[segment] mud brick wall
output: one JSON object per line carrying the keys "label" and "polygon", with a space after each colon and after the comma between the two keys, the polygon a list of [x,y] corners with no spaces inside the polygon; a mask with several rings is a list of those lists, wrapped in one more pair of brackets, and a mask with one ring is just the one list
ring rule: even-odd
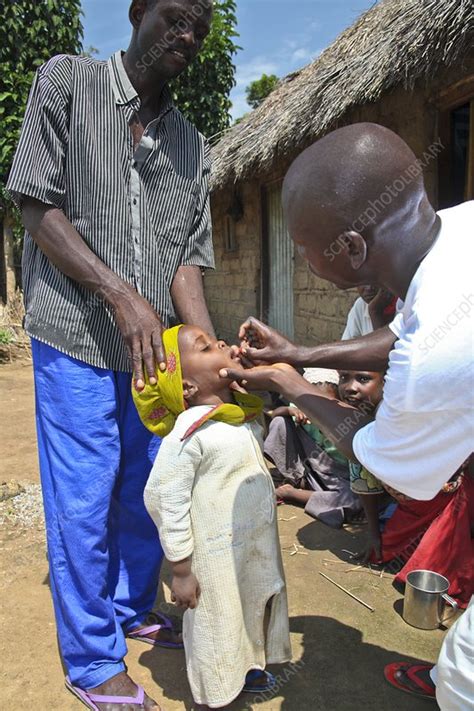
{"label": "mud brick wall", "polygon": [[249,315],[260,315],[260,257],[261,223],[260,189],[258,183],[247,183],[239,188],[244,215],[235,225],[235,237],[236,247],[235,251],[226,251],[225,240],[225,228],[226,214],[233,197],[232,191],[222,191],[213,195],[212,208],[216,270],[207,272],[204,279],[206,296],[211,316],[218,336],[235,341],[239,326]]}
{"label": "mud brick wall", "polygon": [[[232,199],[232,191],[223,191],[214,195],[212,205],[216,270],[206,272],[204,280],[207,301],[213,322],[219,337],[235,340],[239,325],[250,315],[261,316],[260,306],[261,284],[261,214],[260,187],[258,183],[247,183],[241,186],[240,192],[245,216],[235,225],[237,250],[228,253],[225,248],[225,214]],[[320,343],[340,339],[348,312],[357,295],[354,291],[344,292],[312,275],[304,261],[295,253],[294,289],[295,297],[295,340],[305,344]]]}

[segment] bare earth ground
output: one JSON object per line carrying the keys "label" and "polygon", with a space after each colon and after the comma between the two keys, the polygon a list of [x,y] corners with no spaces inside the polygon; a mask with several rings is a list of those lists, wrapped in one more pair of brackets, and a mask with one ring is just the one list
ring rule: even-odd
{"label": "bare earth ground", "polygon": [[[401,594],[394,589],[389,575],[381,576],[347,563],[348,556],[341,549],[356,550],[361,543],[362,531],[334,531],[310,519],[299,508],[279,507],[280,531],[289,592],[292,639],[295,667],[286,666],[280,670],[279,689],[273,697],[258,704],[252,696],[242,697],[232,705],[232,711],[259,709],[263,711],[423,711],[436,708],[434,702],[420,701],[391,689],[383,679],[383,665],[401,659],[435,661],[444,635],[442,630],[426,632],[409,627],[400,617]],[[62,669],[58,653],[48,583],[48,570],[40,521],[11,520],[12,501],[0,505],[0,537],[1,653],[0,706],[7,710],[74,711],[84,707],[64,690]],[[15,479],[27,485],[38,481],[35,445],[33,390],[31,367],[28,363],[0,365],[0,481]],[[155,649],[130,640],[127,661],[131,675],[162,703],[165,711],[192,710],[192,704],[186,680],[183,652]],[[319,571],[324,572],[374,607],[373,614],[320,577]],[[166,571],[158,604],[164,605],[169,593]],[[290,555],[294,543],[300,546],[297,554]]]}

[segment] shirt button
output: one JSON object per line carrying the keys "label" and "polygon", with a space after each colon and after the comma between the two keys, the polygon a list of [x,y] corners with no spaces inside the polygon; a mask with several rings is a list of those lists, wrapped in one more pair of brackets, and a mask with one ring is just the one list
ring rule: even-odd
{"label": "shirt button", "polygon": [[137,205],[137,200],[135,197],[133,200],[133,204],[136,205]]}

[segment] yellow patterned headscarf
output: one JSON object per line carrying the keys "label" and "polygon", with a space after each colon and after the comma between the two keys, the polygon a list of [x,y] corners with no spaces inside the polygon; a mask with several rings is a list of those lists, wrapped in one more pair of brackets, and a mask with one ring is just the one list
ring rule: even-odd
{"label": "yellow patterned headscarf", "polygon": [[[164,437],[171,432],[178,416],[188,408],[184,399],[181,363],[178,341],[179,334],[182,324],[173,328],[165,330],[162,335],[166,358],[166,371],[157,370],[157,384],[151,386],[145,375],[145,388],[139,393],[132,384],[133,398],[140,418],[145,426],[157,436]],[[211,419],[234,425],[238,425],[254,419],[260,415],[263,409],[263,401],[256,395],[234,392],[235,404],[224,404],[217,406],[192,425],[184,435],[183,439],[189,436],[207,421]]]}

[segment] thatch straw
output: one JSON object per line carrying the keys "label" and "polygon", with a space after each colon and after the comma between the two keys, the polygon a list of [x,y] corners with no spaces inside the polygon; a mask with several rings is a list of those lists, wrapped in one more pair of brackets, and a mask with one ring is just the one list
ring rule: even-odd
{"label": "thatch straw", "polygon": [[417,80],[433,77],[437,72],[458,62],[472,50],[474,38],[474,6],[472,0],[382,0],[366,12],[313,62],[301,70],[286,77],[260,106],[227,132],[213,149],[212,187],[217,190],[229,183],[267,172],[276,158],[289,155],[301,144],[315,139],[329,130],[351,107],[375,101],[386,91],[398,85],[411,89]]}

